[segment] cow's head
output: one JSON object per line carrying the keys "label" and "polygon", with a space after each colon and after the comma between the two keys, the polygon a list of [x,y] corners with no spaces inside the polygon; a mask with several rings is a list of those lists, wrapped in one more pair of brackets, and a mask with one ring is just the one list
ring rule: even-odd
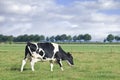
{"label": "cow's head", "polygon": [[73,58],[73,57],[68,51],[67,56],[68,57],[67,61],[70,66],[73,65],[74,65]]}

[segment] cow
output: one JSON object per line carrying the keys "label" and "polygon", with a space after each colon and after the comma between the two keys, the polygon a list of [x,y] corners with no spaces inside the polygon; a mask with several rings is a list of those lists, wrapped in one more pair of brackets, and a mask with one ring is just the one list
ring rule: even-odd
{"label": "cow", "polygon": [[45,61],[49,61],[50,63],[51,71],[53,71],[53,65],[54,67],[53,63],[56,62],[58,63],[62,71],[63,71],[63,69],[62,60],[66,60],[67,62],[70,66],[74,65],[73,58],[73,56],[68,52],[66,53],[61,47],[61,46],[55,43],[47,43],[49,42],[43,43],[37,43],[27,42],[25,49],[25,56],[23,60],[22,59],[21,72],[22,72],[27,60],[29,59],[30,61],[32,71],[36,70],[34,68],[34,64],[39,61],[43,62]]}

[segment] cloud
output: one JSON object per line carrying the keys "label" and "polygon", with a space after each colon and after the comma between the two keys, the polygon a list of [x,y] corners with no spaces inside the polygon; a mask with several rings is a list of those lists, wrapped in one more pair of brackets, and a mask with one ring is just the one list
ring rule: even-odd
{"label": "cloud", "polygon": [[104,0],[98,0],[99,4],[100,3],[99,7],[102,9],[113,9],[120,8],[120,1],[118,0],[108,0],[110,1]]}
{"label": "cloud", "polygon": [[19,0],[18,2],[14,0],[3,0],[5,1],[0,1],[1,6],[4,6],[0,8],[1,10],[1,12],[8,14],[15,14],[13,15],[18,14],[29,14],[32,10],[33,8],[34,10],[34,7],[28,4],[25,4],[19,3]]}
{"label": "cloud", "polygon": [[11,12],[15,13],[26,14],[31,12],[32,11],[32,7],[29,5],[11,5],[10,9],[8,9],[12,11]]}
{"label": "cloud", "polygon": [[0,23],[5,21],[5,17],[4,16],[0,16]]}
{"label": "cloud", "polygon": [[[75,35],[88,33],[92,35],[94,40],[100,40],[105,38],[107,34],[113,33],[114,34],[120,34],[119,32],[120,24],[120,14],[118,14],[118,10],[120,10],[120,1],[118,0],[73,0],[75,1],[69,0],[65,1],[65,5],[63,0],[62,3],[56,0],[11,0],[3,0],[1,1],[0,2],[0,12],[0,24],[1,28],[0,30],[0,34],[11,35],[15,35],[15,36],[23,34],[42,34],[46,36],[50,36],[54,35],[61,34]],[[113,14],[112,11],[115,11]]]}
{"label": "cloud", "polygon": [[[6,26],[5,26],[0,29],[5,30],[5,31],[1,31],[2,32],[2,34],[9,34],[9,35],[14,34],[14,36],[17,36],[16,34],[23,33],[26,34],[25,32],[31,29],[32,24],[29,23],[25,23],[25,24],[16,24],[16,25],[12,25],[12,27],[9,25],[9,27],[7,27],[8,29],[6,29]],[[10,28],[9,27],[10,27]],[[17,32],[16,32],[17,31]]]}

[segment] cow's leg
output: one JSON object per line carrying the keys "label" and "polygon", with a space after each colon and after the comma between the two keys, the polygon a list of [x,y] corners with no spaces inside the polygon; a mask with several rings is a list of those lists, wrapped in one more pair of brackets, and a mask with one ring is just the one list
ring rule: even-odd
{"label": "cow's leg", "polygon": [[64,70],[63,67],[63,65],[61,59],[60,59],[58,60],[57,61],[57,62],[59,65],[62,71]]}
{"label": "cow's leg", "polygon": [[52,72],[53,70],[53,65],[54,67],[53,63],[50,63],[51,69]]}
{"label": "cow's leg", "polygon": [[34,59],[31,59],[31,63],[30,61],[32,71],[35,71],[34,67],[35,61]]}
{"label": "cow's leg", "polygon": [[51,71],[53,71],[53,66],[54,68],[53,62],[51,59],[50,63]]}
{"label": "cow's leg", "polygon": [[22,72],[27,60],[27,58],[23,60],[22,59],[21,71]]}
{"label": "cow's leg", "polygon": [[63,67],[62,61],[60,55],[59,57],[59,53],[58,51],[55,55],[57,62],[59,65],[62,71],[64,70]]}

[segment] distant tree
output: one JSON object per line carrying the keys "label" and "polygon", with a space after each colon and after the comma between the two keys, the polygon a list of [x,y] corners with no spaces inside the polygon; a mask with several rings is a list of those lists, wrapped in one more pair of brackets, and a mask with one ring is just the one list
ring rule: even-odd
{"label": "distant tree", "polygon": [[50,41],[49,37],[46,37],[46,41],[49,42]]}
{"label": "distant tree", "polygon": [[[76,35],[72,37],[70,36],[72,35],[68,35],[64,34],[55,36],[47,37],[46,36],[46,40],[44,35],[32,35],[34,34],[28,35],[29,34],[20,35],[16,37],[11,36],[7,36],[0,34],[0,42],[10,42],[11,44],[12,41],[17,42],[28,42],[26,41],[39,42],[47,41],[50,42],[48,41],[53,42],[68,42],[75,41],[73,42],[84,40],[84,41],[88,41],[91,40],[91,36],[88,34],[83,35],[81,34],[77,36]],[[117,38],[116,39],[117,41]]]}
{"label": "distant tree", "polygon": [[3,42],[3,36],[4,35],[0,34],[0,42]]}
{"label": "distant tree", "polygon": [[61,41],[63,41],[63,42],[67,40],[67,35],[65,34],[63,34],[59,37],[61,37]]}
{"label": "distant tree", "polygon": [[40,35],[40,40],[38,40],[42,42],[45,41],[45,36],[44,35]]}
{"label": "distant tree", "polygon": [[[24,41],[22,41],[22,42],[34,41],[34,35],[31,34],[31,35],[28,35],[26,34],[26,35],[20,35],[23,36],[25,38]],[[20,42],[21,42],[21,41]]]}
{"label": "distant tree", "polygon": [[[27,34],[23,34],[25,35],[21,35],[21,40],[18,42],[22,42],[33,41],[33,35],[28,36]],[[32,38],[32,39],[31,40],[31,38]]]}
{"label": "distant tree", "polygon": [[114,40],[114,36],[111,34],[110,33],[107,37],[107,41],[110,42],[112,42]]}
{"label": "distant tree", "polygon": [[14,37],[12,36],[8,36],[0,34],[0,42],[9,42],[11,44],[13,41]]}
{"label": "distant tree", "polygon": [[107,40],[105,39],[103,40],[104,44]]}
{"label": "distant tree", "polygon": [[77,40],[77,36],[75,36],[77,35],[73,36],[73,41],[76,42]]}
{"label": "distant tree", "polygon": [[45,39],[44,35],[39,35],[41,36],[37,35],[30,35],[24,34],[26,35],[20,35],[14,38],[14,41],[17,42],[24,42],[31,41],[35,42],[44,41]]}
{"label": "distant tree", "polygon": [[7,36],[3,36],[2,38],[2,42],[7,42],[8,41],[8,37]]}
{"label": "distant tree", "polygon": [[55,38],[56,37],[52,36],[48,39],[52,42],[55,42]]}
{"label": "distant tree", "polygon": [[83,37],[84,41],[87,41],[91,40],[92,37],[90,36],[92,35],[87,34],[83,35]]}
{"label": "distant tree", "polygon": [[80,34],[79,36],[78,34],[77,40],[81,41],[82,40],[84,39],[84,35]]}
{"label": "distant tree", "polygon": [[55,40],[56,42],[61,41],[61,39],[60,35],[56,35],[58,36],[55,36]]}
{"label": "distant tree", "polygon": [[115,40],[118,41],[120,41],[120,37],[119,36],[115,36]]}
{"label": "distant tree", "polygon": [[8,36],[8,42],[11,44],[13,41],[14,37],[11,35],[12,36]]}
{"label": "distant tree", "polygon": [[67,37],[67,41],[70,42],[71,42],[72,38],[71,35],[68,35]]}
{"label": "distant tree", "polygon": [[[20,35],[16,37],[14,41],[19,42],[23,42],[30,41],[28,39],[28,35],[26,34],[24,35]],[[30,38],[30,40],[31,40],[31,39]]]}
{"label": "distant tree", "polygon": [[33,39],[31,39],[35,42],[39,42],[41,40],[41,36],[37,35],[33,35]]}

